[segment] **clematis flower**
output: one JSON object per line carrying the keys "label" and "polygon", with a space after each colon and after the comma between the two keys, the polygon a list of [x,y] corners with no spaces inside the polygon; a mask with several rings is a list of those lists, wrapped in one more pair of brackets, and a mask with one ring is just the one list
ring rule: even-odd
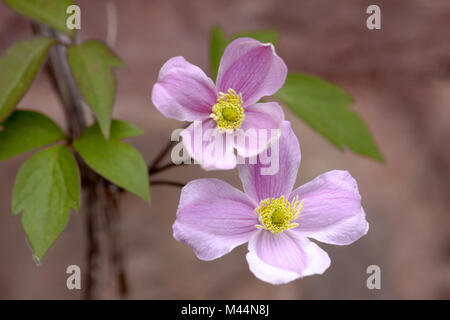
{"label": "clematis flower", "polygon": [[[234,150],[244,158],[253,157],[266,149],[274,141],[279,138],[281,124],[284,119],[284,114],[280,106],[276,102],[257,103],[262,97],[272,95],[280,89],[286,80],[287,68],[284,62],[276,53],[272,44],[264,44],[250,38],[239,38],[230,43],[225,50],[220,63],[216,84],[198,67],[188,62],[182,57],[175,57],[167,61],[160,70],[157,83],[153,86],[152,97],[153,104],[164,116],[182,121],[200,122],[202,130],[199,144],[195,140],[195,127],[194,123],[184,130],[181,134],[185,148],[192,158],[199,162],[205,169],[231,169],[235,167],[237,162]],[[278,133],[262,141],[256,136],[257,143],[253,144],[244,139],[237,139],[237,134],[253,130],[267,134],[277,129]],[[217,135],[224,140],[223,147],[214,153],[207,151],[211,144],[217,142],[217,137],[211,138],[207,130],[216,130]],[[234,133],[234,138],[226,140],[224,135]]]}
{"label": "clematis flower", "polygon": [[248,252],[246,256],[250,270],[258,279],[274,284],[282,284],[304,276],[323,273],[330,266],[330,259],[327,253],[308,238],[335,245],[348,245],[367,233],[369,227],[361,203],[361,199],[356,182],[347,171],[334,170],[327,172],[298,188],[293,190],[301,158],[298,141],[291,129],[289,122],[284,121],[282,127],[282,135],[279,141],[280,169],[276,175],[260,175],[260,162],[253,165],[239,165],[239,175],[244,188],[243,192],[222,181],[215,179],[201,179],[190,182],[182,190],[176,220],[173,226],[174,238],[190,245],[198,258],[204,260],[213,260],[226,254],[239,245],[248,242]]}

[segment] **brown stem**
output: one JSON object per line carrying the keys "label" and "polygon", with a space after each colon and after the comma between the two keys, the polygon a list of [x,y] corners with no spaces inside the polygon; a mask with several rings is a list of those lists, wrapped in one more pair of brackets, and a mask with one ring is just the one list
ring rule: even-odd
{"label": "brown stem", "polygon": [[183,166],[184,164],[185,163],[178,164],[178,165],[171,162],[169,163],[153,169],[148,171],[150,175],[154,175],[158,173],[162,172],[173,167]]}
{"label": "brown stem", "polygon": [[[85,128],[86,126],[81,99],[75,81],[72,76],[66,57],[66,46],[59,44],[57,44],[50,49],[48,62],[47,66],[52,84],[56,90],[61,101],[66,115],[69,136],[74,139],[78,137]],[[57,32],[52,29],[41,24],[33,23],[32,26],[35,33],[54,38],[63,42],[66,40],[59,40],[63,37]]]}
{"label": "brown stem", "polygon": [[[154,160],[148,167],[148,170],[149,174],[159,172],[164,170],[173,166],[174,165],[169,164],[159,168],[157,168],[166,155],[177,142],[178,141],[169,141],[166,145],[160,152]],[[190,125],[188,124],[183,128],[186,128]]]}
{"label": "brown stem", "polygon": [[149,170],[148,172],[150,175],[155,174],[162,171],[166,170],[176,165],[173,163],[168,163],[168,164],[158,167],[150,169]]}
{"label": "brown stem", "polygon": [[184,187],[185,185],[186,184],[182,183],[166,180],[155,180],[150,182],[152,186],[159,185],[165,185],[179,187]]}
{"label": "brown stem", "polygon": [[[111,246],[111,261],[117,277],[121,296],[125,296],[127,287],[125,274],[123,266],[121,249],[119,245],[118,230],[118,209],[116,195],[108,192],[109,183],[103,184],[103,179],[89,168],[79,156],[75,154],[79,166],[86,199],[84,206],[86,211],[87,249],[87,268],[84,295],[86,299],[96,298],[99,293],[100,286],[101,264],[100,260],[102,248],[100,237],[102,232],[101,213],[105,214],[106,227]],[[33,29],[35,33],[54,38],[58,40],[58,44],[50,49],[47,68],[53,85],[60,99],[65,112],[69,137],[71,141],[79,137],[86,127],[85,116],[83,110],[81,97],[67,61],[66,53],[67,37],[44,25],[33,23]],[[100,188],[104,189],[102,193]]]}
{"label": "brown stem", "polygon": [[86,218],[87,240],[88,245],[87,252],[87,261],[86,284],[84,290],[84,298],[90,300],[94,298],[98,290],[99,284],[98,277],[99,279],[100,261],[100,247],[99,230],[101,226],[100,222],[96,213],[97,211],[96,205],[99,200],[95,184],[89,184],[85,186],[86,194]]}
{"label": "brown stem", "polygon": [[175,141],[169,141],[166,145],[160,152],[155,159],[149,166],[149,171],[148,169],[149,174],[154,172],[154,171],[159,164],[164,158],[165,156],[175,144],[177,142]]}
{"label": "brown stem", "polygon": [[124,265],[119,228],[120,217],[119,204],[119,190],[116,186],[104,181],[105,200],[104,211],[107,228],[107,234],[110,247],[110,252],[109,256],[113,269],[115,275],[117,288],[120,295],[123,298],[128,294],[128,288],[126,274]]}

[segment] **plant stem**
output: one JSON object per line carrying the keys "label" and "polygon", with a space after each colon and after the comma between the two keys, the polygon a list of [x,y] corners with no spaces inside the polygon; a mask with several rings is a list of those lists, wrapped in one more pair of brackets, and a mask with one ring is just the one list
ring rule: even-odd
{"label": "plant stem", "polygon": [[100,261],[100,247],[99,230],[101,226],[97,213],[98,209],[96,207],[99,201],[95,183],[86,185],[86,219],[87,241],[88,245],[87,250],[87,269],[86,284],[84,290],[84,297],[89,300],[93,299],[98,291],[99,284],[98,277],[99,279]]}
{"label": "plant stem", "polygon": [[[50,49],[48,63],[48,70],[52,84],[58,94],[65,112],[68,129],[70,138],[74,139],[78,137],[86,127],[86,125],[81,100],[75,81],[72,76],[66,57],[66,47],[60,44],[57,44]],[[54,38],[58,40],[62,44],[65,40],[60,40],[61,36],[54,30],[41,24],[33,23],[32,26],[35,33]]]}
{"label": "plant stem", "polygon": [[185,185],[186,184],[182,183],[166,180],[155,180],[150,182],[152,186],[159,185],[165,185],[179,187],[184,187]]}
{"label": "plant stem", "polygon": [[[87,253],[86,285],[84,287],[84,298],[93,299],[99,295],[100,289],[101,264],[100,260],[102,249],[102,244],[100,238],[102,231],[102,214],[104,214],[106,231],[110,245],[110,259],[117,279],[119,292],[123,298],[127,292],[127,282],[123,265],[123,256],[119,242],[118,231],[119,217],[117,201],[117,192],[109,189],[111,185],[89,168],[79,156],[75,154],[80,170],[82,182],[82,186],[85,191],[86,200],[84,205],[86,213]],[[70,142],[79,137],[86,127],[85,117],[82,105],[82,100],[68,63],[66,55],[67,47],[58,43],[49,50],[48,70],[53,85],[60,99],[65,112]],[[52,29],[44,25],[33,23],[33,29],[35,33],[54,38],[63,43],[67,42],[64,36]]]}
{"label": "plant stem", "polygon": [[104,208],[104,212],[106,219],[108,241],[110,245],[110,260],[113,267],[114,274],[116,275],[116,284],[119,294],[123,298],[128,294],[128,288],[125,269],[123,259],[119,226],[120,219],[119,200],[119,191],[116,186],[104,181],[105,201]]}
{"label": "plant stem", "polygon": [[167,164],[153,169],[148,171],[150,175],[154,175],[156,174],[164,171],[173,167],[183,166],[185,164],[183,163],[182,163],[178,165],[171,162]]}
{"label": "plant stem", "polygon": [[169,141],[166,145],[160,152],[155,159],[149,166],[148,172],[150,173],[148,174],[155,172],[156,167],[158,166],[160,162],[164,159],[165,155],[169,152],[174,145],[175,145],[176,141]]}
{"label": "plant stem", "polygon": [[[158,167],[158,166],[167,154],[177,142],[178,141],[172,141],[171,139],[159,153],[154,160],[148,167],[148,170],[149,174],[160,172],[173,166],[176,164],[170,163],[161,167]],[[189,123],[183,128],[187,128],[190,124]]]}

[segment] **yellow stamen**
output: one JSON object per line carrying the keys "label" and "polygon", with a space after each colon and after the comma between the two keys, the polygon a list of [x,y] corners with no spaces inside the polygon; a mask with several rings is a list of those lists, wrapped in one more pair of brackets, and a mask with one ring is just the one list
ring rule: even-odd
{"label": "yellow stamen", "polygon": [[243,102],[241,93],[238,95],[233,89],[229,89],[227,93],[220,92],[219,97],[216,104],[212,108],[213,113],[209,116],[217,122],[217,127],[220,131],[225,132],[231,132],[240,128],[245,117],[244,113],[244,109],[242,107]]}
{"label": "yellow stamen", "polygon": [[258,229],[265,229],[275,234],[280,233],[284,231],[298,226],[298,223],[293,222],[299,217],[304,203],[304,199],[300,202],[297,195],[290,203],[284,196],[277,198],[268,198],[261,201],[255,211],[258,216],[260,224],[254,225]]}

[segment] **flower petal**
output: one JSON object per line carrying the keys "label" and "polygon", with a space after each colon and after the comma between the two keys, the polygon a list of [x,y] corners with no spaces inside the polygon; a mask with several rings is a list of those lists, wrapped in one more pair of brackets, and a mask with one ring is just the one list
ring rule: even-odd
{"label": "flower petal", "polygon": [[334,170],[323,174],[311,181],[293,191],[291,195],[291,199],[298,194],[299,200],[305,199],[302,211],[296,222],[300,225],[292,230],[304,236],[311,237],[323,242],[338,245],[346,245],[355,241],[367,233],[369,226],[366,220],[364,211],[361,205],[361,197],[359,193],[357,183],[347,171]]}
{"label": "flower petal", "polygon": [[[272,146],[257,157],[257,164],[249,164],[239,165],[239,175],[242,182],[245,193],[257,203],[266,198],[276,198],[282,195],[289,196],[294,186],[301,158],[300,147],[297,138],[292,130],[289,121],[283,121],[282,126],[282,135]],[[270,155],[267,158],[272,161],[265,161],[263,156],[266,152]],[[268,172],[273,171],[274,174],[262,174],[262,169]],[[273,168],[270,170],[266,169]]]}
{"label": "flower petal", "polygon": [[173,226],[174,236],[176,240],[184,242],[191,246],[198,258],[204,260],[213,260],[229,252],[234,248],[248,241],[253,233],[257,230],[255,226],[258,222],[251,202],[244,193],[224,182],[216,179],[200,179],[189,182],[182,190],[176,220]]}
{"label": "flower petal", "polygon": [[208,119],[203,121],[196,121],[180,133],[183,139],[184,146],[189,155],[206,170],[211,170],[216,169],[227,170],[235,168],[237,160],[233,150],[234,150],[234,141],[232,137],[222,133],[216,129],[216,122],[212,119]]}
{"label": "flower petal", "polygon": [[212,107],[217,101],[217,93],[213,81],[198,67],[188,62],[182,57],[174,57],[167,61],[161,69],[158,78],[158,82],[153,86],[152,97],[153,104],[164,116],[182,121],[190,121],[204,119],[208,117],[211,113]]}
{"label": "flower petal", "polygon": [[245,157],[252,157],[257,155],[266,149],[276,140],[281,136],[281,126],[284,119],[284,113],[280,106],[275,102],[270,102],[268,103],[260,103],[247,107],[245,111],[245,118],[240,130],[236,131],[236,148],[240,156]]}
{"label": "flower petal", "polygon": [[244,107],[254,104],[263,97],[271,95],[278,91],[283,85],[285,81],[287,73],[287,68],[284,62],[275,52],[273,45],[269,43],[265,44],[250,38],[239,38],[230,43],[225,50],[220,63],[217,79],[217,87],[220,92],[227,92],[230,88],[235,90],[237,93],[241,93],[243,97]]}
{"label": "flower petal", "polygon": [[301,277],[317,274],[322,274],[329,266],[331,261],[327,253],[314,243],[305,238],[300,237],[295,233],[291,231],[286,231],[277,235],[265,230],[260,230],[249,240],[249,251],[246,257],[249,264],[250,271],[259,279],[273,284],[281,284],[289,282]]}

